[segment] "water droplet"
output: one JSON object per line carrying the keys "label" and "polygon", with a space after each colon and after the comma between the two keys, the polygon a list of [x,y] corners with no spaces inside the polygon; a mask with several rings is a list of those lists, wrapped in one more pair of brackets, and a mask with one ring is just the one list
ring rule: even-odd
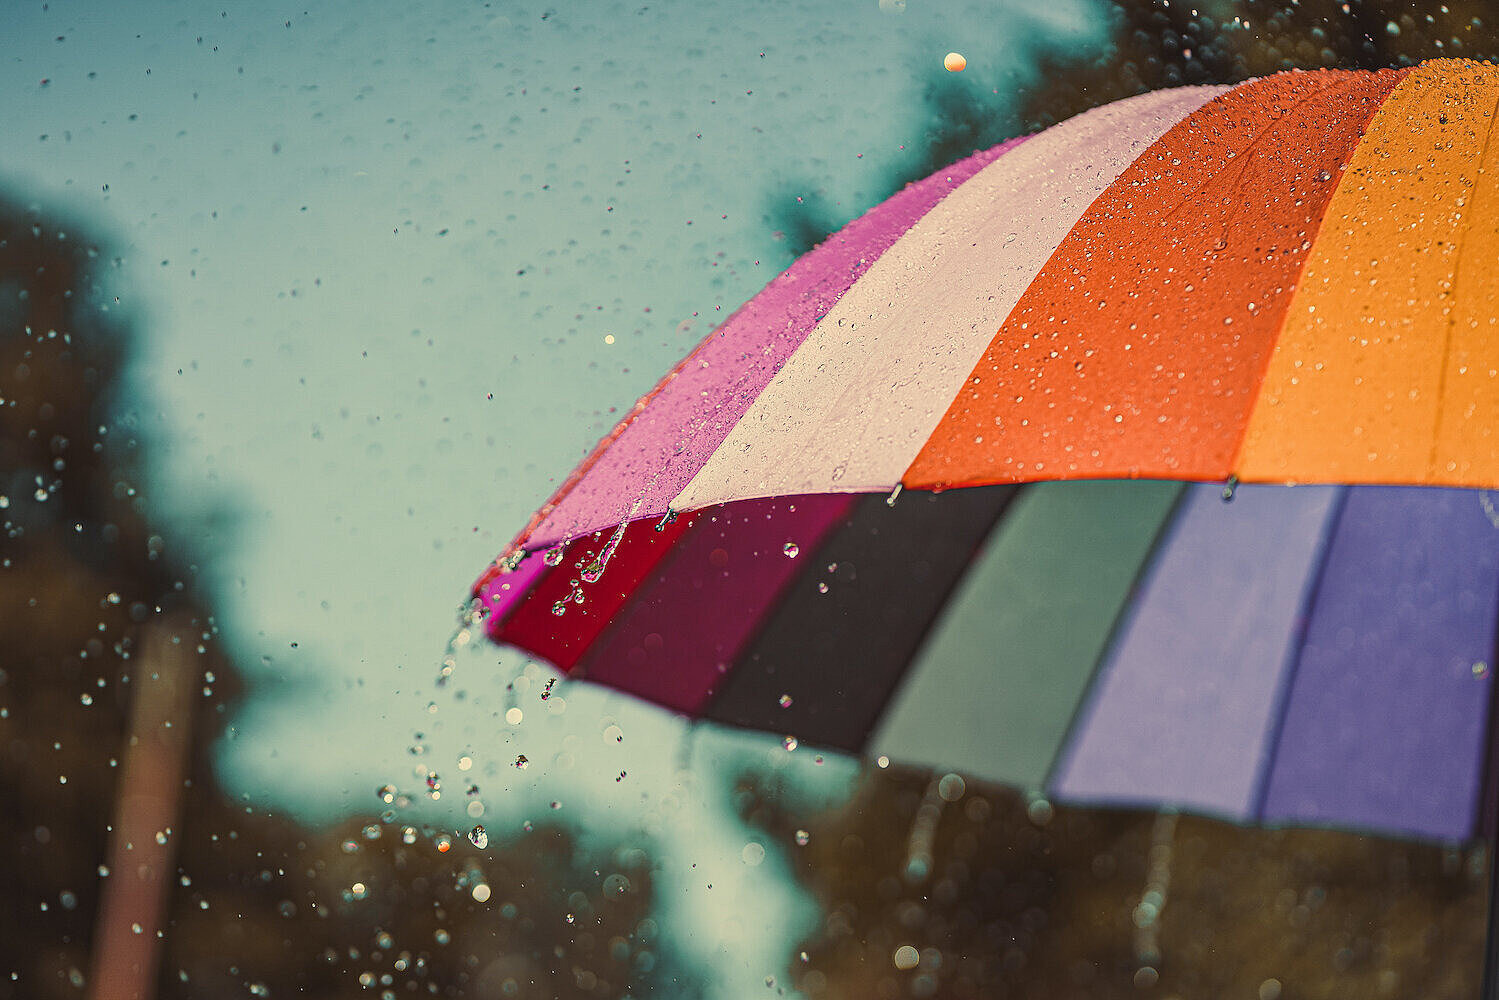
{"label": "water droplet", "polygon": [[779,704],[783,709],[790,707],[793,703],[793,698],[788,694],[782,694],[779,699]]}
{"label": "water droplet", "polygon": [[787,542],[783,547],[784,554],[789,558],[796,558],[799,553],[799,546],[794,542]]}
{"label": "water droplet", "polygon": [[474,900],[481,903],[486,902],[491,898],[491,890],[488,884],[482,882],[475,885],[471,891],[471,895]]}
{"label": "water droplet", "polygon": [[796,750],[799,744],[796,737],[787,735],[783,740],[783,747],[788,751],[792,751]]}
{"label": "water droplet", "polygon": [[616,724],[610,724],[603,729],[602,736],[606,742],[612,741],[618,743],[622,743],[624,738],[622,729]]}
{"label": "water droplet", "polygon": [[479,849],[483,849],[488,846],[489,840],[487,833],[482,825],[475,825],[469,833],[469,840]]}
{"label": "water droplet", "polygon": [[450,836],[445,833],[442,833],[433,838],[434,845],[439,853],[447,853],[452,848],[452,841]]}
{"label": "water droplet", "polygon": [[558,543],[544,552],[543,559],[544,563],[548,566],[555,567],[562,563],[565,553],[565,545]]}
{"label": "water droplet", "polygon": [[795,841],[798,846],[806,846],[810,841],[810,836],[809,832],[803,829],[798,829],[795,834]]}
{"label": "water droplet", "polygon": [[824,581],[820,581],[817,586],[817,589],[820,594],[827,594],[829,591],[829,585]]}
{"label": "water droplet", "polygon": [[1033,797],[1027,804],[1027,815],[1031,822],[1038,826],[1046,826],[1054,816],[1054,808],[1048,800],[1042,797]]}
{"label": "water droplet", "polygon": [[899,946],[894,952],[892,959],[896,969],[904,971],[915,968],[919,963],[919,953],[915,947],[907,944]]}
{"label": "water droplet", "polygon": [[1318,172],[1315,176],[1316,181],[1324,183],[1331,180],[1332,176],[1331,172],[1325,169]]}
{"label": "water droplet", "polygon": [[887,506],[893,507],[900,495],[903,489],[903,484],[897,483],[892,491],[886,499]]}
{"label": "water droplet", "polygon": [[524,713],[519,707],[510,707],[505,714],[505,721],[510,725],[514,726],[518,725],[523,721]]}
{"label": "water droplet", "polygon": [[1226,481],[1221,492],[1222,499],[1225,503],[1232,502],[1235,497],[1237,487],[1239,482],[1236,476],[1230,475]]}
{"label": "water droplet", "polygon": [[458,767],[460,771],[469,771],[473,766],[473,760],[471,756],[467,755],[462,755],[458,761]]}
{"label": "water droplet", "polygon": [[1482,679],[1488,676],[1489,670],[1488,664],[1484,661],[1478,661],[1472,664],[1472,674],[1477,679]]}
{"label": "water droplet", "polygon": [[520,754],[516,758],[513,765],[516,769],[525,770],[529,764],[529,760],[524,754]]}

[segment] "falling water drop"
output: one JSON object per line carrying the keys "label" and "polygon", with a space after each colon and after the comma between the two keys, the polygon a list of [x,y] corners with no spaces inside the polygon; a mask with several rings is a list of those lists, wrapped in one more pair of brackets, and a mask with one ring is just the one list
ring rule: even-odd
{"label": "falling water drop", "polygon": [[1222,499],[1226,504],[1234,500],[1239,481],[1235,475],[1230,475],[1226,481],[1221,492]]}

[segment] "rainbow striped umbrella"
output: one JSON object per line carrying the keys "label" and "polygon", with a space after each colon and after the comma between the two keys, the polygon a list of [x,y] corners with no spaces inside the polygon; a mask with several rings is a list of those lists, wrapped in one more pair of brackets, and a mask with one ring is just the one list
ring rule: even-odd
{"label": "rainbow striped umbrella", "polygon": [[901,191],[803,257],[709,336],[610,433],[475,586],[493,636],[574,673],[692,715],[789,735],[808,743],[955,769],[1077,801],[1172,805],[1238,820],[1327,824],[1454,842],[1474,835],[1483,807],[1499,587],[1499,516],[1484,489],[1499,485],[1499,147],[1491,147],[1499,67],[1445,59],[1394,72],[1291,72],[1230,87],[1192,87],[1140,95],[978,154]]}

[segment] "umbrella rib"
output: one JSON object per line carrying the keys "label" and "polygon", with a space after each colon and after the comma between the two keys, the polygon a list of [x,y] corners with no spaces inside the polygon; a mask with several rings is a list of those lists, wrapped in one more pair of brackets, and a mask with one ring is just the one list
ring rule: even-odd
{"label": "umbrella rib", "polygon": [[1489,707],[1487,721],[1487,751],[1480,788],[1479,817],[1480,833],[1487,841],[1489,897],[1481,995],[1484,1000],[1499,1000],[1499,864],[1495,856],[1496,845],[1499,841],[1499,727],[1495,724],[1499,715],[1499,684],[1494,681],[1494,668],[1499,665],[1499,627],[1496,627],[1494,646],[1490,656]]}
{"label": "umbrella rib", "polygon": [[[1441,429],[1444,421],[1447,378],[1457,318],[1449,308],[1444,324],[1444,340],[1438,376],[1435,406],[1435,418],[1427,465],[1429,478],[1435,478]],[[1471,221],[1475,208],[1471,205],[1468,211],[1461,215],[1461,226],[1454,251],[1450,286],[1447,293],[1450,300],[1456,303],[1458,296],[1457,286],[1461,275],[1461,267],[1467,242],[1465,238],[1471,231]],[[1495,128],[1491,109],[1489,117],[1490,125],[1478,161],[1478,176],[1482,177],[1493,141]],[[1479,193],[1478,181],[1475,181],[1471,201],[1476,203]]]}
{"label": "umbrella rib", "polygon": [[1167,515],[1163,517],[1149,546],[1146,557],[1140,561],[1125,597],[1082,687],[1083,695],[1078,699],[1046,770],[1041,786],[1049,794],[1055,786],[1062,763],[1072,743],[1100,676],[1113,651],[1122,630],[1138,597],[1142,585],[1159,555],[1163,543],[1175,526],[1190,491],[1185,483],[1180,483]]}
{"label": "umbrella rib", "polygon": [[1305,592],[1304,603],[1299,614],[1289,653],[1290,662],[1285,671],[1271,716],[1272,723],[1266,735],[1264,758],[1257,777],[1249,816],[1254,822],[1262,821],[1272,778],[1311,619],[1314,612],[1336,535],[1347,503],[1350,486],[1338,487],[1338,495],[1322,536],[1314,578]]}

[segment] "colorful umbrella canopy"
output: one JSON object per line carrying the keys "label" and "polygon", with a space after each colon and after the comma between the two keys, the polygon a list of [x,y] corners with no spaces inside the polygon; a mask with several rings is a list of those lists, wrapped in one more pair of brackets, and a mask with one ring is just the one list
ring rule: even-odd
{"label": "colorful umbrella canopy", "polygon": [[1499,591],[1499,517],[1483,488],[1499,485],[1493,405],[1499,397],[1499,214],[1490,131],[1499,94],[1499,68],[1444,59],[1401,71],[1289,73],[1230,87],[1195,87],[1141,95],[976,155],[903,190],[807,254],[714,332],[629,413],[475,586],[493,635],[575,673],[694,715],[781,732],[812,743],[951,767],[1085,801],[1172,804],[1238,819],[1335,824],[1447,840],[1470,837],[1481,814]]}

